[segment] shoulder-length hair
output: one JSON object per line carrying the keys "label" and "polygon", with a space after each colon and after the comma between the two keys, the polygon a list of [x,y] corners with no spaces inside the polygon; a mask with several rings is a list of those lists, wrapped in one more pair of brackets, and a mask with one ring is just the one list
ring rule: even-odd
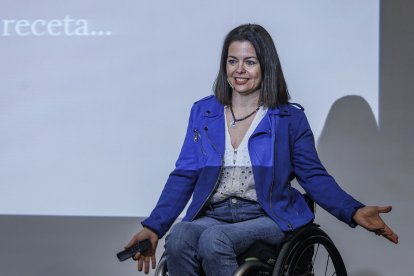
{"label": "shoulder-length hair", "polygon": [[290,98],[275,45],[270,35],[262,26],[255,24],[244,24],[230,31],[225,38],[222,49],[219,72],[213,87],[215,95],[219,102],[225,105],[232,105],[232,89],[227,80],[226,66],[228,55],[228,50],[231,43],[235,41],[248,41],[253,45],[259,62],[262,74],[262,80],[260,94],[260,103],[267,107],[274,108],[288,103]]}

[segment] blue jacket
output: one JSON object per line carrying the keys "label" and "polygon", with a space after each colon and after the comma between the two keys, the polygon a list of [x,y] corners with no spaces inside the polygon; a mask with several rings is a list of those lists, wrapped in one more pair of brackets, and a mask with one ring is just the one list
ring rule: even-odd
{"label": "blue jacket", "polygon": [[[296,177],[299,183],[310,196],[321,206],[339,219],[355,227],[352,217],[355,211],[364,205],[359,202],[343,191],[325,169],[318,158],[312,132],[302,108],[298,105],[290,104],[273,109],[269,108],[267,113],[248,140],[248,147],[256,185],[257,198],[265,212],[280,226],[283,231],[289,231],[309,223],[314,217],[300,192],[291,186],[290,181]],[[195,103],[192,108],[184,142],[175,168],[169,177],[156,206],[148,218],[142,221],[142,225],[152,229],[161,237],[165,234],[182,211],[192,196],[192,200],[182,221],[190,221],[196,218],[209,200],[218,182],[219,175],[222,168],[225,145],[225,131],[224,108],[214,96],[209,96]]]}

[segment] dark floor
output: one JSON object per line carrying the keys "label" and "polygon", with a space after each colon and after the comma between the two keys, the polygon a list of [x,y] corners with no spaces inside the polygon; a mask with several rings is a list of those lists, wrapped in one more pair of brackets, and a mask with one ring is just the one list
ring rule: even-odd
{"label": "dark floor", "polygon": [[63,276],[126,275],[142,275],[136,271],[135,265],[132,261],[118,262],[116,255],[139,228],[139,218],[99,217],[26,216],[0,216],[0,275],[5,276]]}

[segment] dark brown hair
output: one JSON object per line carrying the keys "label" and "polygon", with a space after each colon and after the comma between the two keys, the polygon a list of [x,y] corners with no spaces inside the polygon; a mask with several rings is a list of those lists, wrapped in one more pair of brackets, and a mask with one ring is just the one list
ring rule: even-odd
{"label": "dark brown hair", "polygon": [[260,95],[260,102],[265,106],[274,108],[287,103],[290,98],[275,45],[270,35],[262,26],[255,24],[244,24],[230,31],[225,38],[222,49],[219,72],[214,84],[214,90],[216,98],[224,105],[231,105],[232,89],[228,83],[227,79],[226,66],[228,55],[228,50],[231,43],[235,41],[248,41],[253,45],[259,62],[262,74],[262,79]]}

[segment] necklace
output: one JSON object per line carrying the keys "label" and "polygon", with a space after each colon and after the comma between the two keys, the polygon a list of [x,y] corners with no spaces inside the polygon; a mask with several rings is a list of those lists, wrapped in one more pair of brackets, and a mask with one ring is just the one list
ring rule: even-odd
{"label": "necklace", "polygon": [[234,128],[237,126],[237,122],[243,121],[244,120],[250,117],[257,112],[260,108],[260,106],[259,106],[252,112],[246,116],[239,119],[236,119],[234,113],[234,112],[231,105],[230,104],[230,109],[233,120],[230,125],[233,129]]}

